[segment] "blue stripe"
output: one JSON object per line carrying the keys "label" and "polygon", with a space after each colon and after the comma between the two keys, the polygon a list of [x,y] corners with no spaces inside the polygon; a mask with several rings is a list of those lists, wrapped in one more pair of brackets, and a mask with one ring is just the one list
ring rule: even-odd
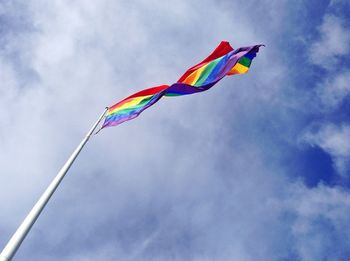
{"label": "blue stripe", "polygon": [[210,84],[211,83],[217,80],[217,76],[226,63],[228,59],[228,55],[230,54],[227,54],[221,58],[221,60],[216,66],[205,81],[204,81],[202,85]]}

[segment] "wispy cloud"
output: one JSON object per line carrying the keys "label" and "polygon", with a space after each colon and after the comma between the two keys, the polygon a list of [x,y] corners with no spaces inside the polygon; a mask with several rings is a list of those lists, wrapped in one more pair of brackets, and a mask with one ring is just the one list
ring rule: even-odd
{"label": "wispy cloud", "polygon": [[310,131],[305,134],[304,139],[312,145],[314,146],[318,146],[331,155],[334,161],[335,166],[339,173],[340,174],[345,176],[349,174],[350,160],[350,125],[346,124],[339,126],[329,123],[325,124],[313,131]]}
{"label": "wispy cloud", "polygon": [[332,14],[328,14],[323,17],[323,21],[319,29],[320,34],[319,38],[311,45],[310,50],[310,55],[311,61],[315,64],[319,65],[327,69],[338,70],[339,60],[345,55],[349,54],[350,50],[350,29],[346,26],[346,22],[340,17]]}
{"label": "wispy cloud", "polygon": [[320,99],[320,103],[324,110],[330,110],[338,108],[346,99],[350,93],[350,71],[346,71],[342,72],[333,75],[331,79],[326,78],[324,82],[319,85],[317,91],[317,95]]}
{"label": "wispy cloud", "polygon": [[[300,53],[290,46],[289,29],[299,25],[294,22],[299,10],[306,10],[303,1],[289,4],[284,1],[147,1],[126,2],[98,1],[34,1],[25,3],[0,4],[0,13],[6,14],[1,27],[0,72],[0,163],[1,167],[0,184],[0,242],[2,246],[103,108],[143,88],[174,81],[190,66],[202,59],[222,40],[230,40],[233,46],[263,43],[267,45],[258,55],[249,74],[223,80],[218,87],[202,94],[162,100],[136,120],[102,132],[89,142],[18,253],[17,260],[315,260],[333,257],[338,260],[348,253],[348,227],[345,222],[348,216],[348,193],[340,188],[321,185],[310,188],[301,183],[286,160],[298,147],[297,140],[317,119],[310,116],[325,112],[314,106],[306,107],[308,99],[300,96],[310,92],[309,86],[296,86],[290,71],[297,67]],[[317,67],[325,60],[337,64],[348,51],[347,25],[339,18],[326,12],[319,28],[310,59]],[[307,134],[305,139],[310,146],[318,146],[333,157],[336,166],[341,172],[348,155],[348,124],[337,125],[330,120],[326,124]],[[326,102],[328,110],[334,110],[346,99],[348,74],[346,67],[338,74],[330,70],[326,76],[313,81],[318,102]],[[330,234],[337,244],[337,255],[329,248],[330,241],[325,236]],[[300,73],[300,83],[307,77]]]}

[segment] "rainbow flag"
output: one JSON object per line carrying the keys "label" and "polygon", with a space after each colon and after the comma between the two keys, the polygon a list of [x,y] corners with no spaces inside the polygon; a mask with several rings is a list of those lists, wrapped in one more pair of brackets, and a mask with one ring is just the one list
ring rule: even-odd
{"label": "rainbow flag", "polygon": [[174,84],[167,89],[166,96],[172,96],[185,95],[204,91],[210,88],[227,75],[240,74],[246,73],[249,69],[252,60],[256,55],[261,45],[257,45],[249,47],[243,47],[233,51],[233,49],[228,42],[223,41],[219,45],[208,57],[198,64],[192,67]]}
{"label": "rainbow flag", "polygon": [[180,78],[177,82],[169,86],[165,85],[154,87],[140,91],[109,107],[102,127],[103,128],[117,125],[128,120],[134,119],[143,111],[154,104],[164,96],[178,96],[191,94],[208,90],[227,75],[242,74],[248,72],[251,63],[262,45],[256,45],[248,47],[242,47],[234,50],[227,41],[222,41],[214,51],[206,58],[201,62],[188,69]]}
{"label": "rainbow flag", "polygon": [[128,97],[112,106],[108,108],[105,119],[104,123],[102,126],[102,128],[109,126],[115,126],[125,121],[130,120],[136,117],[143,111],[155,103],[164,95],[164,91],[170,86],[166,85],[162,85],[160,86],[154,87],[140,91]]}

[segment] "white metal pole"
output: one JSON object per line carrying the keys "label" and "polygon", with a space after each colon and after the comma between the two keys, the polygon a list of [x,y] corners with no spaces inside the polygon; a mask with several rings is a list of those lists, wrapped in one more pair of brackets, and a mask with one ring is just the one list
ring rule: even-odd
{"label": "white metal pole", "polygon": [[78,155],[91,136],[98,125],[106,113],[108,109],[107,107],[99,118],[72,154],[53,180],[42,195],[29,213],[18,228],[9,241],[3,250],[0,255],[0,261],[10,261],[13,257],[24,239],[28,233],[38,217],[53,194]]}

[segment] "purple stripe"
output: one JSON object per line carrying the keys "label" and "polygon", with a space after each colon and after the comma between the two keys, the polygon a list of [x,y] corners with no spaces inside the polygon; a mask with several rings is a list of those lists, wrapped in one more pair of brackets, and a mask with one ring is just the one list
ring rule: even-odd
{"label": "purple stripe", "polygon": [[110,126],[115,126],[126,121],[136,118],[139,114],[149,107],[156,103],[165,93],[165,91],[161,91],[153,96],[151,100],[143,107],[138,108],[134,110],[121,114],[116,113],[116,114],[105,118],[105,122],[103,123],[102,128],[104,128]]}
{"label": "purple stripe", "polygon": [[211,88],[216,82],[212,82],[212,83],[200,86],[201,87],[197,87],[182,83],[176,83],[170,86],[166,91],[165,96],[168,94],[186,95],[200,92],[205,91]]}

